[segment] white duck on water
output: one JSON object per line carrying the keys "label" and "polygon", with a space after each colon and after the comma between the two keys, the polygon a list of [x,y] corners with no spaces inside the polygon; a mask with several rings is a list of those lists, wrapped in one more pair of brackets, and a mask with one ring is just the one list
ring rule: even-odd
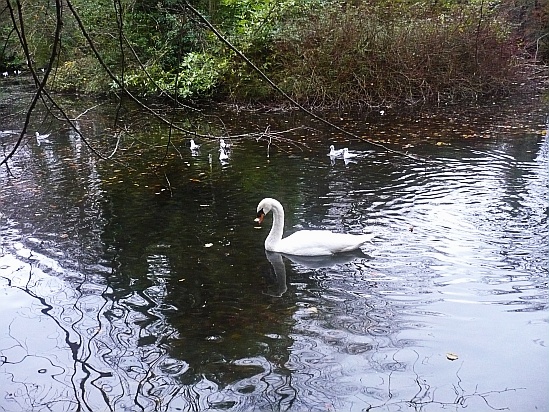
{"label": "white duck on water", "polygon": [[270,198],[265,198],[257,205],[257,216],[256,221],[261,224],[265,215],[272,211],[273,213],[273,222],[272,227],[265,241],[265,249],[268,251],[300,256],[322,256],[353,251],[358,249],[364,244],[372,239],[376,235],[370,234],[363,234],[359,235],[336,233],[326,230],[302,230],[294,233],[286,238],[282,238],[284,222],[284,210],[281,204],[276,199]]}

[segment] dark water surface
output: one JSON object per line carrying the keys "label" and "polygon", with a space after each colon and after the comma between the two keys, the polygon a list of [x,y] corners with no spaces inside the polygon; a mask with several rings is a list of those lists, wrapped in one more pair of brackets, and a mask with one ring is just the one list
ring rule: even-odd
{"label": "dark water surface", "polygon": [[[535,98],[529,105],[507,103],[460,112],[440,111],[393,114],[340,115],[340,125],[430,159],[425,162],[382,152],[362,142],[349,141],[315,124],[275,139],[235,139],[228,163],[218,161],[216,142],[201,139],[201,153],[192,157],[187,139],[174,134],[174,146],[164,160],[168,130],[127,113],[128,131],[118,139],[110,128],[115,107],[101,106],[81,118],[78,126],[108,160],[97,159],[76,134],[54,122],[31,124],[31,130],[49,130],[51,143],[38,145],[31,136],[0,176],[0,411],[431,411],[450,410],[489,411],[540,411],[549,409],[548,268],[549,155],[546,105]],[[263,245],[271,219],[261,229],[253,228],[257,202],[267,196],[278,198],[286,208],[286,234],[301,228],[321,228],[350,233],[373,232],[378,236],[358,255],[306,260],[265,253]],[[278,131],[302,125],[297,114],[216,113],[230,132]],[[359,156],[346,165],[340,158],[332,164],[326,154],[331,143],[353,149]],[[4,131],[21,125],[21,111],[7,104],[4,96]],[[5,154],[11,146],[12,137],[7,132],[0,143]],[[195,121],[207,130],[209,116]]]}

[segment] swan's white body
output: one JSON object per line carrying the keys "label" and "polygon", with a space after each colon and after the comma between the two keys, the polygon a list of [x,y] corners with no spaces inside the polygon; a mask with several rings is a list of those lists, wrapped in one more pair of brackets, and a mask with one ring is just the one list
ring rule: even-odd
{"label": "swan's white body", "polygon": [[371,240],[375,236],[372,234],[365,234],[359,235],[336,233],[325,230],[304,230],[296,232],[289,236],[283,239],[284,211],[282,206],[277,200],[270,198],[265,198],[259,204],[257,208],[257,221],[261,224],[265,215],[271,211],[273,212],[273,224],[269,234],[265,241],[265,249],[268,251],[300,256],[323,256],[352,251],[358,249],[365,243]]}
{"label": "swan's white body", "polygon": [[357,157],[357,154],[351,153],[349,152],[348,148],[344,148],[343,151],[343,157],[344,159],[348,159],[352,158]]}
{"label": "swan's white body", "polygon": [[341,156],[344,154],[344,150],[342,149],[340,149],[336,150],[334,146],[335,145],[330,145],[330,151],[328,155],[328,156],[332,157],[336,157]]}

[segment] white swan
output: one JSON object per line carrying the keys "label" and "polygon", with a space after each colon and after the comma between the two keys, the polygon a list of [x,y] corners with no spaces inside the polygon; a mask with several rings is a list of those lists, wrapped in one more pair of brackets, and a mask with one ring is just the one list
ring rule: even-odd
{"label": "white swan", "polygon": [[351,251],[359,249],[365,243],[371,240],[375,236],[372,234],[365,234],[359,235],[336,233],[326,230],[301,230],[283,239],[284,211],[282,205],[276,199],[270,198],[265,198],[258,204],[256,221],[261,224],[265,215],[271,211],[273,212],[273,223],[270,232],[265,241],[265,249],[269,251],[301,256],[322,256]]}
{"label": "white swan", "polygon": [[330,148],[330,153],[329,151],[328,156],[333,157],[337,157],[343,155],[344,151],[341,149],[336,150],[334,146],[335,145],[330,145],[329,150]]}

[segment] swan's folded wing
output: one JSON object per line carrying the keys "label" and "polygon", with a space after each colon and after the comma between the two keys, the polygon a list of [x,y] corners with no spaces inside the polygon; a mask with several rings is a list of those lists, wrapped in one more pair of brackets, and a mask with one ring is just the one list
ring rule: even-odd
{"label": "swan's folded wing", "polygon": [[371,240],[375,236],[370,234],[359,235],[335,233],[329,231],[319,230],[303,230],[295,233],[281,240],[276,246],[277,252],[303,256],[314,256],[331,255],[337,253],[347,252],[358,249],[361,245]]}

